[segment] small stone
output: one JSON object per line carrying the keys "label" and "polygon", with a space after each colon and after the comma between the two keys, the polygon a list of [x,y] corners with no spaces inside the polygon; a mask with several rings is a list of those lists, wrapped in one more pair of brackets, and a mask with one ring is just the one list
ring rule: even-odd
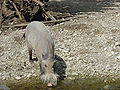
{"label": "small stone", "polygon": [[27,78],[30,78],[32,74],[30,72],[27,76]]}
{"label": "small stone", "polygon": [[15,78],[15,79],[20,80],[22,78],[18,76],[16,77]]}
{"label": "small stone", "polygon": [[0,35],[2,32],[3,31],[0,31]]}
{"label": "small stone", "polygon": [[0,85],[0,90],[10,90],[10,88],[5,85]]}
{"label": "small stone", "polygon": [[111,88],[111,86],[110,85],[107,85],[105,86],[104,87],[105,90],[110,90]]}
{"label": "small stone", "polygon": [[8,51],[12,50],[10,49],[12,48],[8,48]]}
{"label": "small stone", "polygon": [[3,76],[2,80],[6,80],[5,76],[4,78]]}
{"label": "small stone", "polygon": [[119,46],[120,44],[120,42],[116,42],[115,45],[115,46]]}
{"label": "small stone", "polygon": [[34,74],[32,75],[36,77],[38,75]]}
{"label": "small stone", "polygon": [[12,25],[13,25],[13,22],[9,23]]}
{"label": "small stone", "polygon": [[75,79],[72,77],[68,77],[68,79],[73,80]]}
{"label": "small stone", "polygon": [[120,53],[116,58],[120,60]]}

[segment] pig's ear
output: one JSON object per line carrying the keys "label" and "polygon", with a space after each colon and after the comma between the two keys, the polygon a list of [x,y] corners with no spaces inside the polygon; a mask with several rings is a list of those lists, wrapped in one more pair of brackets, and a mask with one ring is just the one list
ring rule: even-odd
{"label": "pig's ear", "polygon": [[45,61],[48,57],[48,54],[42,54],[43,61],[44,59]]}
{"label": "pig's ear", "polygon": [[53,60],[55,64],[57,61],[56,59]]}
{"label": "pig's ear", "polygon": [[56,54],[53,58],[54,63],[57,62],[56,56]]}
{"label": "pig's ear", "polygon": [[55,60],[62,61],[64,60],[60,57],[61,56],[56,55],[55,56]]}
{"label": "pig's ear", "polygon": [[42,60],[42,61],[41,65],[44,70],[47,66],[46,60]]}

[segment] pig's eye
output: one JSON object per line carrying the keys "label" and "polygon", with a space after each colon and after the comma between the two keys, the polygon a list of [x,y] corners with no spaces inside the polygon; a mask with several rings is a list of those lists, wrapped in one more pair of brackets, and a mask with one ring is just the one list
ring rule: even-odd
{"label": "pig's eye", "polygon": [[46,67],[47,67],[46,63],[45,66]]}

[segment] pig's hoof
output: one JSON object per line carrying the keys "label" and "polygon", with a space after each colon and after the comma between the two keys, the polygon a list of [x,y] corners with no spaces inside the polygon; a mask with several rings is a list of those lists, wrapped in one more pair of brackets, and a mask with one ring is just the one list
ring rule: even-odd
{"label": "pig's hoof", "polygon": [[34,59],[29,59],[30,62],[38,61],[38,59],[36,58],[32,58]]}
{"label": "pig's hoof", "polygon": [[31,60],[28,61],[32,64],[35,63]]}
{"label": "pig's hoof", "polygon": [[50,83],[49,82],[47,86],[49,87],[51,87],[54,86]]}

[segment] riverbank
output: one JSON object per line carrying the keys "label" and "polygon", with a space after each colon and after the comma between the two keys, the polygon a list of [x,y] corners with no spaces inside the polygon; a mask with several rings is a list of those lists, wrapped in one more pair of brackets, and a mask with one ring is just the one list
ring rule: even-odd
{"label": "riverbank", "polygon": [[12,81],[5,81],[1,83],[0,84],[8,86],[10,89],[11,90],[17,90],[15,89],[20,90],[119,90],[120,88],[120,79],[112,80],[110,78],[102,79],[104,78],[90,77],[80,78],[76,77],[69,79],[71,78],[67,79],[63,80],[65,81],[59,81],[57,86],[53,87],[54,88],[49,88],[39,80],[39,77],[32,77],[29,79],[23,79],[16,81],[17,80],[10,82]]}
{"label": "riverbank", "polygon": [[[66,71],[66,75],[67,77],[72,76],[89,76],[87,77],[97,76],[101,78],[106,76],[116,80],[120,78],[120,45],[119,47],[120,41],[120,2],[114,2],[113,5],[106,10],[102,10],[101,12],[82,12],[78,14],[75,15],[75,17],[79,16],[83,16],[78,18],[72,19],[69,21],[58,24],[53,26],[49,26],[50,30],[51,33],[55,42],[55,53],[62,58],[65,62],[67,66]],[[7,29],[1,30],[0,34],[0,80],[19,80],[27,78],[39,76],[39,67],[38,62],[35,61],[32,65],[29,62],[28,57],[28,53],[26,43],[24,39],[22,37],[24,33],[24,29],[8,28],[10,29]]]}

